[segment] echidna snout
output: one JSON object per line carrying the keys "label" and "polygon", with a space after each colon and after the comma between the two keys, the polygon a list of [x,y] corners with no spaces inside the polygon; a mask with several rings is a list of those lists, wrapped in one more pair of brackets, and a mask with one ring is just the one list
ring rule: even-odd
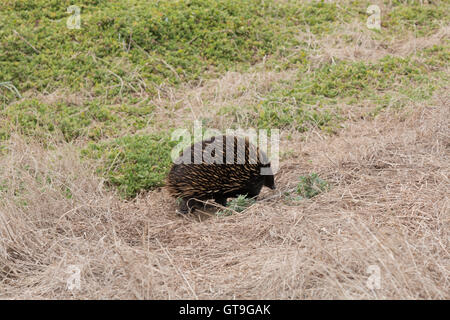
{"label": "echidna snout", "polygon": [[276,189],[274,181],[274,176],[272,175],[266,175],[264,178],[264,186],[265,186],[273,190],[275,190]]}

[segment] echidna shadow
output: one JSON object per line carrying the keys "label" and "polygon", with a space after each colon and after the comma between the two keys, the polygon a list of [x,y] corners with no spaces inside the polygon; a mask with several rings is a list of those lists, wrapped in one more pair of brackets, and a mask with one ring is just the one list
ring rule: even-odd
{"label": "echidna shadow", "polygon": [[263,186],[275,189],[274,177],[270,162],[264,152],[249,142],[248,138],[221,135],[212,137],[196,143],[182,151],[179,158],[175,160],[167,179],[167,185],[169,192],[172,196],[181,200],[179,212],[186,213],[193,209],[197,199],[201,201],[212,199],[217,203],[223,206],[227,205],[227,199],[243,195],[253,198],[258,196]]}

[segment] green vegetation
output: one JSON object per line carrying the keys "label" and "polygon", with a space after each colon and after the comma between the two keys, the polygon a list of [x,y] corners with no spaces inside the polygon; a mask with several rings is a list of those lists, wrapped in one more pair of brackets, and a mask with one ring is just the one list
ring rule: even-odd
{"label": "green vegetation", "polygon": [[406,29],[415,32],[417,36],[423,36],[428,34],[440,25],[448,24],[449,20],[449,15],[450,5],[448,1],[442,1],[441,4],[432,6],[430,5],[421,5],[419,1],[414,1],[408,5],[397,3],[397,6],[395,7],[385,15],[385,19],[383,19],[382,27],[387,29],[393,34],[402,32]]}
{"label": "green vegetation", "polygon": [[254,125],[265,128],[275,127],[280,128],[294,127],[297,131],[305,131],[312,126],[327,130],[332,131],[340,117],[337,101],[349,104],[356,104],[363,99],[377,104],[379,108],[383,108],[391,104],[393,97],[391,92],[399,93],[411,100],[420,101],[430,98],[433,92],[438,86],[438,82],[446,77],[446,73],[436,72],[432,66],[444,66],[449,60],[449,45],[445,46],[436,46],[421,53],[421,58],[411,56],[406,58],[387,56],[376,62],[352,62],[342,61],[326,64],[313,72],[308,72],[304,69],[299,70],[298,77],[291,81],[278,84],[264,99],[262,103],[252,108],[256,116]]}
{"label": "green vegetation", "polygon": [[171,164],[170,152],[177,142],[170,141],[170,136],[160,135],[134,135],[119,138],[109,142],[91,143],[87,148],[83,149],[82,154],[86,157],[92,158],[100,160],[99,174],[103,175],[112,186],[116,186],[121,194],[126,197],[133,197],[140,191],[162,186]]}
{"label": "green vegetation", "polygon": [[296,188],[296,192],[298,195],[296,200],[301,200],[305,198],[308,199],[328,190],[329,186],[328,182],[320,178],[317,173],[313,173],[306,176],[300,176],[299,180],[300,180]]}
{"label": "green vegetation", "polygon": [[[70,14],[65,10],[73,1],[30,0],[26,1],[9,1],[2,5],[0,20],[0,81],[11,81],[20,92],[34,90],[51,92],[60,88],[70,89],[74,92],[88,90],[97,96],[107,94],[108,98],[136,95],[143,90],[150,94],[155,93],[155,86],[162,84],[174,84],[203,77],[214,69],[218,72],[235,67],[236,63],[253,64],[266,55],[276,53],[280,47],[290,47],[298,44],[294,36],[302,25],[310,25],[313,30],[322,30],[338,17],[338,10],[335,5],[318,2],[304,4],[292,2],[277,2],[257,0],[240,1],[236,0],[145,1],[139,0],[115,1],[79,1],[75,4],[81,8],[81,29],[70,29],[65,25]],[[8,93],[8,101],[14,97],[13,93]]]}
{"label": "green vegetation", "polygon": [[6,106],[0,110],[0,123],[2,123],[0,131],[0,140],[8,139],[11,129],[26,136],[30,136],[44,143],[50,139],[57,140],[62,140],[69,142],[81,137],[91,140],[98,140],[105,137],[117,136],[121,129],[126,129],[134,131],[138,130],[146,126],[148,122],[146,118],[152,111],[154,107],[148,106],[138,108],[126,105],[110,106],[102,106],[101,102],[97,100],[93,100],[87,103],[82,107],[61,102],[53,103],[44,103],[35,98],[33,99],[27,99],[17,103]]}
{"label": "green vegetation", "polygon": [[[106,108],[94,103],[81,110],[76,106],[72,106],[61,103],[51,105],[39,102],[37,99],[30,99],[19,103],[10,105],[2,111],[4,117],[10,128],[16,128],[17,131],[25,135],[41,139],[45,141],[46,137],[59,133],[61,133],[65,141],[71,141],[83,135],[87,135],[93,138],[98,138],[100,132],[103,128],[107,129],[111,128],[111,124],[117,121],[117,118]],[[95,121],[97,125],[92,125]],[[8,127],[5,125],[4,130]]]}
{"label": "green vegetation", "polygon": [[384,0],[384,6],[372,1],[360,1],[356,0],[350,2],[351,13],[358,17],[359,21],[365,23],[368,18],[367,9],[369,5],[379,5],[380,9],[381,31],[374,30],[373,33],[379,35],[375,38],[386,38],[393,37],[398,38],[408,32],[414,32],[416,36],[423,36],[428,35],[441,26],[449,25],[450,19],[450,2],[445,0],[429,1],[430,3],[426,3],[426,1],[416,0]]}
{"label": "green vegetation", "polygon": [[233,214],[233,212],[242,212],[256,202],[257,201],[253,198],[247,198],[246,195],[240,195],[236,198],[233,198],[232,200],[228,202],[227,207],[226,209],[217,210],[216,215],[221,216],[227,216]]}

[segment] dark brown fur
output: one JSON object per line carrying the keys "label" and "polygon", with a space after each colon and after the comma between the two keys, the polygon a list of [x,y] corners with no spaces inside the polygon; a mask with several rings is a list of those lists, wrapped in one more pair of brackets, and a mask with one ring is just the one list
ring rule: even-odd
{"label": "dark brown fur", "polygon": [[[213,199],[218,203],[225,206],[228,198],[244,195],[255,198],[259,193],[264,185],[275,190],[274,178],[266,155],[246,139],[229,135],[228,139],[234,143],[227,148],[227,136],[221,136],[216,136],[197,143],[184,150],[180,157],[172,167],[168,176],[167,183],[168,189],[172,196],[181,199],[180,211],[186,213],[195,201],[190,199],[206,200]],[[183,154],[190,150],[191,152],[190,163],[179,163]],[[223,164],[217,164],[207,158],[207,154],[221,160]],[[232,163],[227,163],[227,152],[233,152],[233,158],[229,157]],[[270,171],[268,175],[261,175],[261,168],[266,168]],[[194,161],[196,156],[202,162],[196,165]],[[244,144],[246,148],[239,148]],[[216,154],[215,150],[221,153]]]}

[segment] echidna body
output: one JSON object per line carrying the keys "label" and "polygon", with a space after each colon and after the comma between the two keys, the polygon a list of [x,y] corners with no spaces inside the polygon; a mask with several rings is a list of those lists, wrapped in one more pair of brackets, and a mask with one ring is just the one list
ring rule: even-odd
{"label": "echidna body", "polygon": [[264,152],[255,147],[248,139],[235,136],[227,136],[223,135],[213,137],[193,144],[182,152],[181,156],[176,160],[169,173],[167,181],[168,190],[172,196],[181,199],[180,212],[186,213],[195,199],[202,200],[214,199],[219,204],[225,206],[228,198],[244,195],[248,197],[256,197],[264,185],[275,190],[274,177],[268,159]]}

